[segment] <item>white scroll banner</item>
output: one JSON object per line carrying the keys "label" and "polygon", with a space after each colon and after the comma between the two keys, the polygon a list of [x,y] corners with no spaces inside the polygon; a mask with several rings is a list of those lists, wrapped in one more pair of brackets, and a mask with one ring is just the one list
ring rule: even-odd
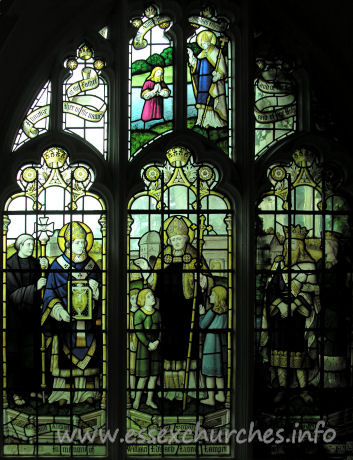
{"label": "white scroll banner", "polygon": [[254,110],[256,121],[263,124],[279,121],[295,116],[296,112],[295,98],[294,95],[286,95],[282,96],[274,96],[266,97],[262,98],[255,103],[255,110]]}
{"label": "white scroll banner", "polygon": [[66,94],[69,99],[74,96],[84,91],[88,91],[97,88],[99,85],[99,79],[97,74],[94,69],[89,67],[84,67],[81,72],[83,79],[74,83],[67,88]]}
{"label": "white scroll banner", "polygon": [[260,91],[267,93],[277,94],[278,93],[284,93],[288,94],[292,92],[293,90],[293,86],[291,82],[279,81],[272,81],[270,82],[265,80],[259,79],[256,84],[256,85]]}
{"label": "white scroll banner", "polygon": [[69,100],[63,102],[63,113],[69,113],[83,119],[96,123],[102,119],[106,111],[107,107],[105,101],[99,97],[94,95],[78,95],[83,92],[93,90],[99,86],[99,78],[95,70],[89,67],[82,68],[83,79],[74,83],[67,88],[66,93]]}
{"label": "white scroll banner", "polygon": [[[83,79],[74,83],[67,88],[66,93],[69,101],[63,101],[63,113],[70,113],[88,121],[95,122],[99,122],[103,117],[107,108],[106,104],[100,97],[93,95],[84,95],[78,96],[81,92],[93,90],[99,86],[99,78],[96,72],[93,68],[86,67],[82,69]],[[50,104],[39,107],[28,114],[22,124],[22,128],[27,137],[34,138],[38,135],[39,131],[35,126],[36,123],[50,115]]]}
{"label": "white scroll banner", "polygon": [[23,121],[22,128],[27,137],[31,138],[35,138],[38,134],[39,132],[37,128],[35,128],[35,124],[41,120],[49,116],[50,112],[50,105],[47,105],[39,107],[26,116],[25,120]]}
{"label": "white scroll banner", "polygon": [[254,111],[255,118],[258,123],[264,124],[271,123],[287,119],[296,115],[296,107],[294,94],[290,94],[293,92],[293,85],[290,81],[272,80],[258,79],[255,84],[258,89],[263,93],[268,94],[272,94],[272,96],[265,96],[257,100],[256,99]]}
{"label": "white scroll banner", "polygon": [[224,19],[219,22],[209,19],[205,17],[197,16],[193,16],[188,18],[189,22],[196,25],[205,27],[211,30],[218,32],[223,32],[227,29],[228,25],[228,24]]}
{"label": "white scroll banner", "polygon": [[77,96],[70,99],[70,102],[64,101],[63,104],[63,112],[72,114],[88,121],[95,122],[99,122],[103,117],[105,113],[107,108],[105,102],[97,96]]}
{"label": "white scroll banner", "polygon": [[167,16],[156,16],[145,21],[139,28],[134,39],[133,44],[134,48],[137,50],[144,49],[148,44],[147,40],[144,37],[147,32],[157,25],[159,25],[163,23],[167,23],[171,22],[171,18]]}

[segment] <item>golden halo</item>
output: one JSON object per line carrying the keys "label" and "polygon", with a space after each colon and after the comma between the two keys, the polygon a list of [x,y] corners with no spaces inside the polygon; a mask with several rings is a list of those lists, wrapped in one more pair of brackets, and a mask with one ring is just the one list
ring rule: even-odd
{"label": "golden halo", "polygon": [[166,246],[168,243],[168,236],[166,230],[167,229],[169,224],[173,218],[177,217],[181,217],[187,226],[188,228],[189,243],[191,244],[194,238],[195,231],[191,228],[193,224],[187,217],[178,215],[174,215],[165,220],[164,223],[163,227],[164,231],[163,233],[164,243]]}
{"label": "golden halo", "polygon": [[[86,239],[87,243],[86,248],[86,252],[88,253],[92,247],[94,239],[93,234],[90,228],[85,223],[78,221],[71,221],[77,223],[81,225],[84,229],[86,233]],[[69,224],[70,223],[68,223],[63,226],[59,232],[58,237],[58,244],[60,249],[63,253],[66,251],[65,242],[66,242],[65,237],[65,231],[66,231]]]}
{"label": "golden halo", "polygon": [[197,43],[202,49],[201,44],[202,43],[200,42],[205,41],[212,44],[212,45],[216,45],[217,41],[216,35],[212,32],[208,30],[204,30],[199,33],[198,34],[196,38]]}

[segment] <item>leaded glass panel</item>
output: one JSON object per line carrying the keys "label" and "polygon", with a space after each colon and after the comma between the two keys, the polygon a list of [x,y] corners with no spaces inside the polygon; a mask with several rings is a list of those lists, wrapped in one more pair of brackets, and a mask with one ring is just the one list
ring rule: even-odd
{"label": "leaded glass panel", "polygon": [[17,134],[12,150],[15,151],[22,145],[28,141],[48,131],[51,99],[51,84],[49,80],[40,91],[29,109],[20,129]]}
{"label": "leaded glass panel", "polygon": [[88,45],[83,43],[77,51],[77,56],[68,58],[65,62],[65,67],[69,70],[70,75],[65,81],[63,85],[63,126],[64,130],[77,135],[89,142],[106,158],[107,156],[108,102],[108,86],[102,72],[106,64],[103,59],[95,57],[93,49]]}
{"label": "leaded glass panel", "polygon": [[142,147],[162,136],[173,131],[174,121],[174,70],[173,43],[167,32],[172,25],[172,18],[160,12],[157,6],[151,4],[145,10],[142,16],[132,18],[131,23],[133,27],[137,29],[134,37],[130,42],[129,48],[130,58],[129,89],[129,155],[130,159],[141,151]]}
{"label": "leaded glass panel", "polygon": [[197,133],[214,142],[223,151],[231,157],[232,139],[231,125],[232,121],[232,79],[231,70],[232,66],[231,41],[226,32],[229,26],[228,18],[218,16],[216,11],[211,7],[205,7],[199,14],[188,18],[189,22],[196,31],[188,38],[187,45],[188,60],[187,65],[187,127]]}
{"label": "leaded glass panel", "polygon": [[255,157],[259,157],[269,147],[273,145],[281,139],[295,132],[297,124],[296,84],[293,76],[294,66],[279,58],[275,59],[257,58],[256,65],[257,76],[255,80],[255,105],[254,109],[255,121]]}
{"label": "leaded glass panel", "polygon": [[[276,429],[283,428],[288,436],[294,428],[313,431],[320,419],[327,428],[335,428],[339,437],[341,420],[346,408],[346,400],[352,380],[352,352],[351,348],[352,312],[352,282],[351,277],[352,255],[350,210],[346,200],[339,192],[342,176],[333,165],[323,165],[318,156],[305,147],[293,151],[291,162],[273,164],[268,170],[269,186],[259,201],[258,210],[256,264],[257,268],[256,315],[255,320],[257,352],[256,404],[259,427]],[[271,448],[273,453],[289,454],[293,448],[290,440],[280,446]],[[330,445],[323,443],[322,456],[330,454]],[[305,444],[302,452],[309,453],[312,446]]]}
{"label": "leaded glass panel", "polygon": [[[224,431],[230,428],[229,418],[231,403],[233,349],[234,334],[232,297],[233,293],[232,241],[233,215],[228,199],[217,191],[219,171],[209,163],[196,163],[186,147],[175,147],[168,150],[165,164],[146,164],[141,173],[146,188],[132,198],[129,205],[128,228],[128,293],[127,312],[129,377],[128,382],[128,427],[137,433],[141,428],[146,428],[145,441],[128,447],[128,455],[154,455],[221,456],[230,454],[231,446],[225,439]],[[179,429],[187,443],[151,443],[157,429],[167,429],[166,439],[170,439],[171,431]],[[217,443],[209,439],[215,428],[221,439]],[[196,441],[194,435],[203,430],[203,434]]]}
{"label": "leaded glass panel", "polygon": [[[93,170],[84,163],[71,164],[66,151],[59,147],[51,147],[43,153],[40,164],[27,164],[19,170],[17,180],[20,190],[9,198],[5,206],[3,218],[3,248],[2,261],[3,293],[2,316],[3,394],[2,400],[4,444],[2,454],[6,456],[106,456],[106,446],[98,438],[91,442],[80,442],[77,430],[90,434],[96,429],[104,433],[106,426],[106,380],[107,372],[106,327],[107,278],[106,269],[106,211],[103,199],[89,190],[94,180]],[[59,435],[63,436],[66,429],[69,437],[60,442]]]}

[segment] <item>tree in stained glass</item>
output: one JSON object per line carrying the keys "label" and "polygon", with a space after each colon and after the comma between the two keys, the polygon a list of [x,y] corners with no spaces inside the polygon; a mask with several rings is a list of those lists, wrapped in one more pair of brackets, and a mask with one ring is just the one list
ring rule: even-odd
{"label": "tree in stained glass", "polygon": [[173,131],[173,96],[174,92],[173,59],[173,43],[166,33],[172,25],[172,19],[168,16],[161,14],[156,6],[150,5],[145,10],[141,17],[134,17],[131,21],[132,26],[136,28],[136,33],[129,46],[130,56],[129,101],[129,151],[130,159],[139,152],[142,147],[158,137]]}
{"label": "tree in stained glass", "polygon": [[197,16],[188,17],[189,22],[196,31],[188,38],[187,45],[188,60],[187,65],[187,127],[213,141],[230,157],[232,144],[231,133],[231,102],[232,98],[231,63],[231,44],[229,38],[225,33],[229,26],[229,22],[226,18],[218,16],[215,10],[208,6]]}
{"label": "tree in stained glass", "polygon": [[[217,191],[219,172],[209,163],[194,163],[190,150],[177,146],[168,150],[165,164],[148,164],[140,172],[146,188],[130,199],[128,222],[128,274],[129,278],[127,306],[129,380],[128,397],[128,428],[135,430],[156,428],[155,419],[163,420],[163,427],[180,429],[183,435],[187,428],[191,430],[188,439],[193,437],[197,423],[205,430],[206,438],[214,426],[221,430],[229,428],[230,392],[234,383],[231,378],[233,355],[231,347],[233,339],[232,270],[232,210],[228,199]],[[147,435],[145,444],[128,447],[128,454],[171,455],[230,455],[230,446],[223,438],[220,444],[204,439],[183,446],[172,442],[168,445],[150,445],[151,438]]]}
{"label": "tree in stained glass", "polygon": [[108,115],[107,111],[108,99],[108,86],[102,74],[102,72],[106,65],[103,59],[94,57],[94,50],[84,42],[77,51],[77,56],[68,58],[65,62],[65,67],[70,71],[70,75],[65,81],[63,85],[63,126],[64,130],[75,134],[90,142],[106,159],[107,151],[107,137]]}
{"label": "tree in stained glass", "polygon": [[255,156],[258,157],[270,146],[279,140],[295,132],[296,128],[296,84],[293,76],[294,66],[286,62],[282,59],[273,59],[258,58],[256,61],[257,76],[255,80],[255,105],[254,109],[255,119]]}
{"label": "tree in stained glass", "polygon": [[15,151],[23,144],[39,135],[44,133],[48,130],[51,98],[51,83],[48,81],[40,91],[29,109],[20,129],[17,134],[12,150]]}
{"label": "tree in stained glass", "polygon": [[340,401],[335,390],[349,386],[352,376],[352,365],[350,345],[352,300],[351,269],[352,262],[351,231],[349,218],[350,210],[346,200],[337,192],[342,181],[341,173],[329,165],[323,166],[317,155],[305,148],[299,148],[293,153],[291,162],[272,164],[268,171],[270,187],[261,197],[258,208],[257,257],[256,335],[258,354],[256,389],[258,396],[258,420],[265,426],[270,422],[272,429],[280,428],[280,414],[294,424],[301,416],[301,422],[311,428],[326,414],[333,424],[339,423],[339,411],[345,411],[346,399]]}
{"label": "tree in stained glass", "polygon": [[89,191],[94,181],[93,171],[84,163],[71,164],[67,152],[59,147],[51,147],[43,153],[40,164],[27,164],[19,170],[17,180],[21,191],[12,195],[5,204],[3,223],[3,283],[4,289],[3,310],[2,349],[4,365],[3,384],[3,456],[58,456],[62,455],[101,456],[106,455],[106,446],[100,442],[81,444],[78,440],[59,442],[57,430],[83,429],[92,432],[95,428],[105,430],[106,418],[106,275],[106,212],[103,198]]}

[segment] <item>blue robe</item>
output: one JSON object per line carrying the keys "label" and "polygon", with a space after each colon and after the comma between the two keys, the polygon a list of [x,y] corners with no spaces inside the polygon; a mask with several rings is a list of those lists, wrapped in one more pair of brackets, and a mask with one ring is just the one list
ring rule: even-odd
{"label": "blue robe", "polygon": [[209,95],[210,88],[212,84],[212,73],[214,70],[214,68],[211,64],[206,58],[201,58],[203,59],[198,59],[195,73],[198,75],[198,80],[196,100],[196,106],[203,106],[207,105],[212,108],[213,106],[214,99],[211,97],[208,103],[207,102]]}
{"label": "blue robe", "polygon": [[[60,353],[59,357],[60,369],[71,367],[69,359],[75,364],[82,369],[86,368],[89,362],[92,368],[92,358],[86,360],[84,365],[82,363],[91,347],[95,346],[97,351],[97,341],[100,337],[100,332],[97,331],[96,322],[100,312],[97,303],[97,301],[93,309],[93,316],[91,320],[85,320],[85,330],[86,346],[76,346],[77,333],[76,329],[77,321],[73,320],[70,322],[58,321],[50,316],[51,309],[55,304],[57,299],[67,311],[68,283],[70,279],[75,280],[74,274],[78,272],[87,273],[86,280],[93,279],[97,281],[101,287],[101,273],[99,268],[95,262],[88,256],[83,262],[78,263],[70,262],[69,258],[64,255],[62,256],[66,263],[71,264],[72,277],[70,277],[70,269],[66,270],[58,263],[58,259],[55,260],[50,267],[46,286],[43,299],[42,322],[46,331],[51,335],[57,335],[59,339],[59,347]],[[90,270],[86,269],[87,264],[92,260],[93,266]],[[60,352],[66,349],[66,357]]]}
{"label": "blue robe", "polygon": [[213,332],[206,333],[203,349],[202,360],[202,374],[211,377],[224,377],[226,369],[226,365],[227,349],[225,328],[227,327],[227,313],[217,314],[211,309],[204,315],[200,316],[199,321],[199,325],[201,329],[206,329]]}
{"label": "blue robe", "polygon": [[227,93],[226,89],[227,65],[221,50],[216,47],[211,45],[207,50],[203,50],[199,53],[190,70],[191,74],[193,90],[195,98],[195,105],[198,111],[196,125],[206,127],[221,128],[226,126],[228,117],[227,112],[227,106],[226,97]]}

